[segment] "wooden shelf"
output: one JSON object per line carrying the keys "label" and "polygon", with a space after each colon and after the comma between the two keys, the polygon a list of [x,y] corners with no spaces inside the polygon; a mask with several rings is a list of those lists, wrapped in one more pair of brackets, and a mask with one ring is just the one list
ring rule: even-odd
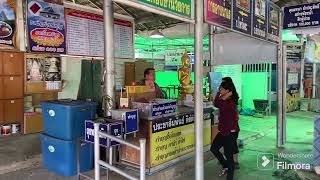
{"label": "wooden shelf", "polygon": [[29,134],[41,132],[45,129],[43,129],[42,114],[40,113],[33,112],[35,113],[25,113],[24,116],[24,124],[23,133],[25,134]]}
{"label": "wooden shelf", "polygon": [[46,90],[45,86],[45,82],[26,82],[25,93],[26,94],[37,94],[37,93],[41,94],[55,92],[61,92],[62,90],[63,89],[51,90]]}

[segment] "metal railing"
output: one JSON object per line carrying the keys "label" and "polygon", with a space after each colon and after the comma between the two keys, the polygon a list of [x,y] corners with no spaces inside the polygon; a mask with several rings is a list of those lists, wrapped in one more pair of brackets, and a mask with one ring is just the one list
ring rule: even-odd
{"label": "metal railing", "polygon": [[[105,167],[110,170],[115,172],[127,178],[132,180],[136,180],[140,179],[141,180],[145,180],[145,167],[146,147],[146,139],[143,138],[139,140],[140,146],[135,145],[128,142],[124,140],[100,131],[99,128],[99,124],[95,122],[94,127],[94,159],[94,166],[95,170],[94,174],[95,180],[100,180],[100,165]],[[109,140],[117,141],[121,144],[123,144],[140,151],[140,177],[138,178],[128,174],[120,169],[112,165],[101,160],[100,159],[100,149],[99,138],[102,137],[109,138]]]}

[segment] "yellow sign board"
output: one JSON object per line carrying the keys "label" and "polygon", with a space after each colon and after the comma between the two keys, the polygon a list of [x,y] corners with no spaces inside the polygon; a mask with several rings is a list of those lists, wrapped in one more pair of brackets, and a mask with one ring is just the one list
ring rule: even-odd
{"label": "yellow sign board", "polygon": [[[195,143],[194,128],[194,123],[187,124],[184,125],[181,123],[186,122],[189,120],[184,121],[178,120],[176,124],[173,120],[171,123],[165,123],[170,126],[173,124],[177,126],[161,131],[152,133],[151,136],[151,153],[150,151],[151,158],[150,162],[152,167],[156,166],[169,161],[193,151]],[[211,120],[204,120],[204,146],[211,145]],[[177,124],[182,125],[178,126]]]}

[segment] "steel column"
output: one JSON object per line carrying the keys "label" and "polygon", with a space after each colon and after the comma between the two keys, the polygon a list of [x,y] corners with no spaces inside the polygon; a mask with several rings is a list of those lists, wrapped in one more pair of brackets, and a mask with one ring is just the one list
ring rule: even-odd
{"label": "steel column", "polygon": [[210,71],[213,71],[214,69],[215,62],[214,61],[214,38],[216,31],[216,27],[211,25],[209,25],[209,44],[210,60]]}
{"label": "steel column", "polygon": [[[277,67],[277,147],[279,147],[283,145],[284,144],[283,131],[283,124],[285,115],[285,111],[284,110],[283,105],[285,102],[284,98],[283,91],[285,87],[283,83],[284,72],[283,71],[284,65],[283,50],[282,37],[281,33],[282,27],[282,23],[280,20],[280,31],[279,29],[280,35],[278,47]],[[280,17],[282,17],[282,13],[280,13]]]}
{"label": "steel column", "polygon": [[114,45],[113,47],[114,39],[114,27],[113,4],[112,0],[104,0],[103,10],[104,20],[104,79],[104,90],[103,95],[105,98],[106,102],[104,102],[105,104],[105,116],[111,116],[111,109],[112,109],[114,105],[115,93],[115,70],[114,49]]}
{"label": "steel column", "polygon": [[196,175],[195,173],[196,180],[204,180],[204,171],[203,148],[203,18],[204,0],[195,0],[195,10],[196,14],[195,19],[196,19],[195,30],[195,99],[195,155],[195,165]]}
{"label": "steel column", "polygon": [[100,163],[99,165],[100,157],[100,153],[99,136],[99,125],[98,123],[94,123],[94,160],[95,158],[94,164],[95,162],[94,166],[95,170],[94,172],[95,172],[94,176],[95,180],[100,180]]}

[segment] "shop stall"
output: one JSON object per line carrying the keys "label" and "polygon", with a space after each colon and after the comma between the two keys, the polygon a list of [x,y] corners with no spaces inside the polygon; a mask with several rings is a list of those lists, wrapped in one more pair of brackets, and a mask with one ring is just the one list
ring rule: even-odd
{"label": "shop stall", "polygon": [[[176,113],[166,115],[163,117],[154,118],[150,117],[140,117],[139,130],[135,139],[126,138],[131,142],[138,145],[139,138],[146,138],[146,173],[152,174],[168,167],[174,164],[192,157],[195,145],[194,134],[194,110],[188,107],[178,106]],[[139,152],[136,150],[127,146],[122,146],[120,150],[120,155],[121,163],[123,163],[134,167],[139,165]],[[204,116],[203,120],[204,126],[204,137],[203,139],[205,151],[208,151],[212,141],[211,136],[211,121],[213,117],[213,113],[211,108],[207,108],[203,110]]]}
{"label": "shop stall", "polygon": [[[216,27],[222,28],[226,31],[217,30],[215,27],[210,28],[211,37],[210,50],[213,69],[211,80],[212,84],[220,78],[227,76],[234,78],[234,82],[241,98],[239,110],[244,109],[253,109],[258,113],[264,115],[271,115],[272,109],[277,113],[278,123],[282,124],[283,114],[281,108],[284,102],[282,85],[284,77],[282,73],[283,69],[281,46],[281,11],[279,7],[270,1],[234,1],[224,2],[213,0],[207,0],[205,5],[205,22]],[[278,140],[282,138],[278,132]],[[278,82],[276,91],[276,84],[271,81]],[[277,145],[281,145],[280,141],[278,141]],[[217,88],[212,90],[217,92]],[[278,128],[279,132],[283,129]],[[275,71],[277,70],[277,79]]]}

